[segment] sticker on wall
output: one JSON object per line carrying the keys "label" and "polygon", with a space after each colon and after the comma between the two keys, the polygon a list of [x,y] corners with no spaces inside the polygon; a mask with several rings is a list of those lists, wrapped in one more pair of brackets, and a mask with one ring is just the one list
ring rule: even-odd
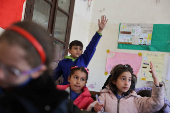
{"label": "sticker on wall", "polygon": [[141,51],[139,54],[138,52],[138,56],[142,56],[142,55]]}
{"label": "sticker on wall", "polygon": [[108,49],[105,51],[108,53],[110,53],[110,50]]}
{"label": "sticker on wall", "polygon": [[106,75],[108,75],[108,72],[103,73]]}

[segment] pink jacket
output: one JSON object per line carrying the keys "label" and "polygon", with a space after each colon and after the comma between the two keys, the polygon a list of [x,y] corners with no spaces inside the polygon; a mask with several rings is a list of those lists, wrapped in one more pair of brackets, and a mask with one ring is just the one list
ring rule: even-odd
{"label": "pink jacket", "polygon": [[[127,96],[124,97],[119,100],[117,98],[112,92],[111,90],[107,89],[102,90],[101,95],[100,94],[99,98],[101,102],[104,106],[104,111],[110,113],[152,113],[158,111],[163,107],[164,103],[164,88],[162,87],[155,87],[155,85],[153,86],[152,97],[142,97],[136,94],[136,92],[134,91]],[[89,112],[93,106],[94,108],[94,106],[97,101],[96,101],[89,105],[89,107],[87,109]]]}
{"label": "pink jacket", "polygon": [[[91,95],[87,87],[85,86],[84,86],[82,91],[83,91],[74,101],[74,105],[77,105],[79,109],[87,109],[87,108],[90,104],[94,102],[94,101],[91,97]],[[67,85],[57,85],[57,89],[64,90],[68,92],[69,94],[70,92],[70,85],[69,84]]]}

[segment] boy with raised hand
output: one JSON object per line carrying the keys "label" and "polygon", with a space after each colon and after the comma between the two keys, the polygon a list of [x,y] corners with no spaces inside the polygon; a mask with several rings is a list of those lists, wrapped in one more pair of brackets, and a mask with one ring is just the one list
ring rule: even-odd
{"label": "boy with raised hand", "polygon": [[58,66],[54,69],[53,74],[53,79],[56,80],[61,76],[63,76],[64,80],[62,84],[60,85],[65,85],[69,84],[68,79],[69,74],[70,76],[70,70],[71,66],[80,66],[87,67],[96,50],[96,47],[99,41],[102,36],[102,32],[106,25],[108,20],[105,15],[102,15],[101,18],[101,22],[99,18],[98,21],[99,30],[95,33],[95,34],[84,52],[83,54],[83,45],[81,41],[76,40],[72,41],[69,45],[69,49],[68,50],[71,55],[69,56],[65,56],[65,58],[59,62]]}

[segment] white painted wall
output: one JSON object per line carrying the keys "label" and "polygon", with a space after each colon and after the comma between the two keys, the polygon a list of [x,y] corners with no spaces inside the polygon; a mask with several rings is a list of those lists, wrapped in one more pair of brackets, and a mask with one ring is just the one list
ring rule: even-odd
{"label": "white painted wall", "polygon": [[[79,40],[83,42],[83,43],[84,48],[82,49],[85,49],[88,43],[89,29],[90,31],[91,17],[92,12],[93,0],[91,6],[92,7],[88,7],[88,0],[75,0],[75,4],[73,18],[71,32],[70,38],[70,42],[74,40]],[[98,30],[96,29],[93,32],[93,33]]]}
{"label": "white painted wall", "polygon": [[1,34],[4,30],[4,29],[0,27],[0,36]]}
{"label": "white painted wall", "polygon": [[[138,23],[159,24],[170,24],[170,17],[169,13],[170,7],[169,8],[170,0],[117,0],[94,0],[93,4],[91,21],[89,33],[89,40],[87,41],[90,41],[96,29],[98,28],[96,19],[97,20],[102,15],[106,15],[109,20],[105,29],[103,32],[103,36],[98,44],[96,52],[90,63],[88,67],[90,71],[89,75],[89,79],[87,85],[88,86],[92,84],[93,84],[95,88],[89,88],[89,90],[98,91],[101,89],[104,83],[108,76],[104,75],[107,56],[106,50],[109,49],[112,51],[118,52],[135,53],[141,52],[142,51],[134,50],[127,50],[117,49],[117,44],[119,28],[119,23]],[[142,81],[140,79],[141,74],[141,70],[140,70],[137,76],[138,76],[138,80],[137,87],[139,87],[152,86],[152,82],[148,82]],[[165,84],[165,96],[170,102],[170,88],[167,87],[170,85],[170,81],[166,82],[164,80]],[[165,59],[164,64],[165,64],[164,68],[163,77],[167,76],[166,75],[167,63],[167,59],[168,53],[165,53]]]}

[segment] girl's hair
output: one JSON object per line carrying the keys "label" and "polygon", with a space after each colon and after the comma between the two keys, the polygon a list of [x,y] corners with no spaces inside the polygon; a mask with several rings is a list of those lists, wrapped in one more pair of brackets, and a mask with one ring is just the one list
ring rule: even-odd
{"label": "girl's hair", "polygon": [[[115,66],[111,71],[111,77],[109,82],[109,86],[112,92],[115,93],[116,93],[118,89],[117,89],[116,85],[111,82],[113,81],[117,81],[118,77],[124,72],[130,72],[132,76],[130,89],[123,95],[127,95],[129,92],[130,91],[134,90],[135,84],[136,84],[137,80],[136,76],[133,74],[133,70],[130,65],[126,64],[126,65],[119,64]],[[132,86],[133,84],[134,86]]]}
{"label": "girl's hair", "polygon": [[86,80],[87,82],[88,78],[89,69],[86,68],[81,66],[80,67],[76,66],[72,66],[71,69],[70,78],[74,73],[75,71],[79,70],[85,73],[86,73]]}
{"label": "girl's hair", "polygon": [[112,75],[109,75],[109,76],[105,82],[102,88],[102,89],[107,88],[105,87],[109,84],[110,78],[111,80]]}
{"label": "girl's hair", "polygon": [[[32,35],[39,43],[42,47],[45,53],[46,59],[45,63],[44,63],[47,67],[46,73],[47,71],[48,73],[52,71],[51,66],[52,60],[53,62],[54,47],[52,38],[49,35],[45,29],[37,24],[30,21],[23,21],[21,22],[15,23],[11,26],[16,26],[21,28],[23,29]],[[24,49],[26,53],[25,58],[25,59],[32,68],[34,68],[42,64],[40,55],[39,54],[34,46],[24,37],[19,33],[10,29],[10,26],[8,30],[7,28],[2,34],[0,37],[0,44],[2,41],[6,41],[10,45],[18,45],[23,49]]]}
{"label": "girl's hair", "polygon": [[132,75],[131,84],[130,88],[131,90],[135,90],[135,86],[137,82],[137,76],[133,74]]}

